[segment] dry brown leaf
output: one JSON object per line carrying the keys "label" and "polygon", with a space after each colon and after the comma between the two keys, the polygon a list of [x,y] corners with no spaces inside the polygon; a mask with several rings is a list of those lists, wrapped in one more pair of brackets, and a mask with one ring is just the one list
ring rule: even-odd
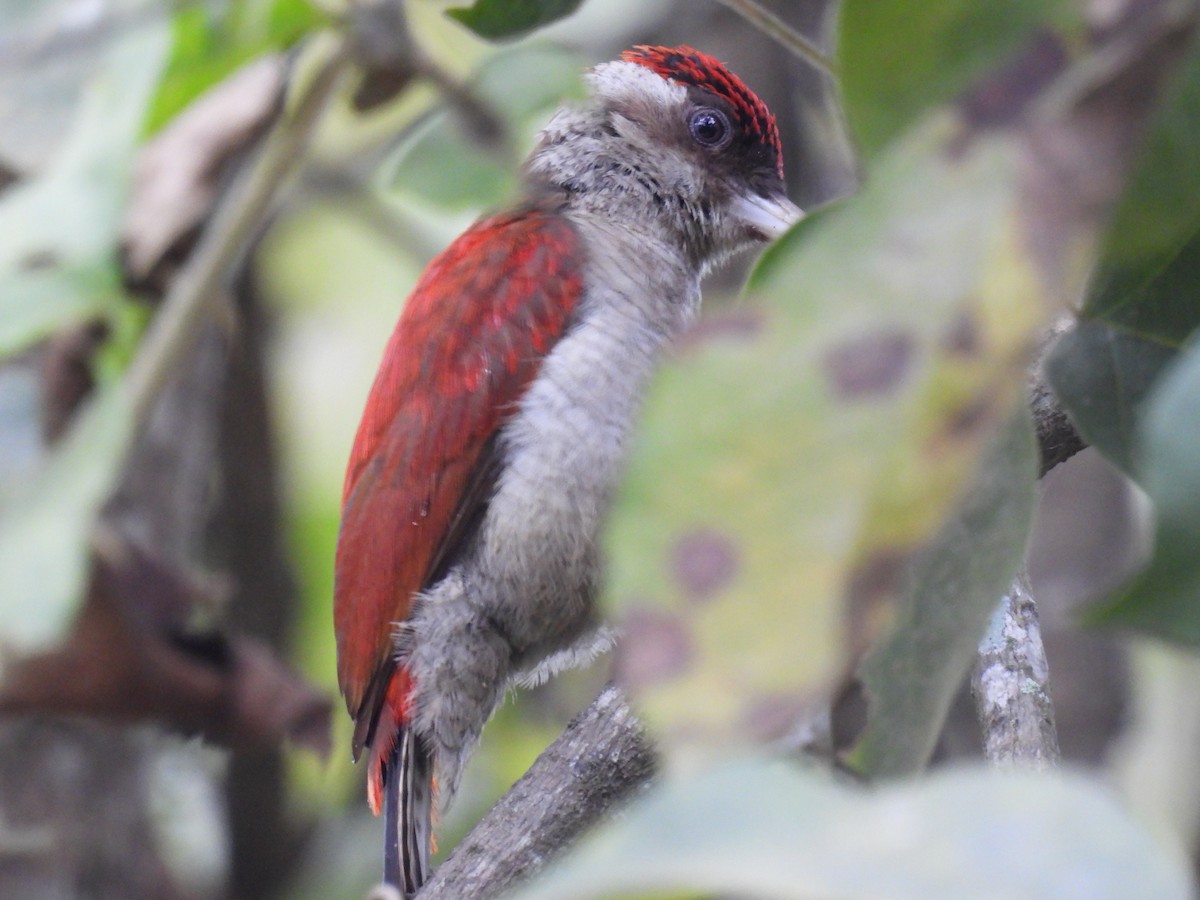
{"label": "dry brown leaf", "polygon": [[108,536],[96,550],[87,597],[71,636],[52,652],[20,660],[10,665],[0,695],[0,713],[82,714],[121,721],[155,721],[182,732],[237,747],[268,746],[287,738],[322,755],[329,753],[330,699],[277,659],[265,645],[248,638],[186,631],[185,622],[207,590],[194,578],[140,547]]}
{"label": "dry brown leaf", "polygon": [[194,234],[196,228],[207,216],[216,197],[224,164],[248,147],[274,118],[281,106],[286,70],[285,57],[277,54],[260,58],[226,78],[194,102],[140,152],[135,168],[131,196],[122,230],[123,257],[127,274],[135,284],[146,282],[165,257]]}

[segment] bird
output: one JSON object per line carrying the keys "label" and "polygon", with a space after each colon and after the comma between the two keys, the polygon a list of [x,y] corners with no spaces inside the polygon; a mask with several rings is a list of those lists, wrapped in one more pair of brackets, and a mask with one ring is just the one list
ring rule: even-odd
{"label": "bird", "polygon": [[365,405],[347,464],[335,563],[334,610],[338,683],[353,723],[352,756],[368,756],[367,794],[372,811],[384,814],[384,881],[411,896],[429,877],[433,820],[454,794],[466,759],[510,686],[533,683],[593,658],[613,641],[595,606],[604,567],[598,541],[622,473],[643,397],[664,351],[698,315],[701,277],[732,254],[777,238],[804,215],[786,195],[779,130],[769,107],[721,62],[695,48],[640,45],[586,72],[587,98],[560,109],[541,132],[522,170],[522,194],[509,209],[481,217],[429,263],[402,308]]}

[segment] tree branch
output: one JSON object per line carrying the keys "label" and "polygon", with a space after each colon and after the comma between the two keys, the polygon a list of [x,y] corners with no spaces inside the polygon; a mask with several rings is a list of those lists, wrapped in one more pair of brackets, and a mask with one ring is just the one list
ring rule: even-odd
{"label": "tree branch", "polygon": [[1035,361],[1030,370],[1027,388],[1039,452],[1039,477],[1044,477],[1052,468],[1069,459],[1088,446],[1057,399],[1045,376],[1045,362],[1060,338],[1075,327],[1076,321],[1073,316],[1061,316],[1044,331],[1035,354]]}
{"label": "tree branch", "polygon": [[978,661],[972,677],[972,691],[982,732],[985,757],[996,766],[1024,765],[1039,769],[1053,767],[1060,759],[1053,708],[1048,689],[1048,668],[1037,615],[1026,572],[1022,571],[998,606],[988,631],[980,645]]}
{"label": "tree branch", "polygon": [[647,735],[619,688],[610,684],[540,757],[530,769],[468,835],[419,894],[420,900],[453,900],[494,897],[539,872],[553,856],[571,845],[586,828],[605,817],[651,779],[658,762]]}
{"label": "tree branch", "polygon": [[219,289],[250,240],[276,196],[278,188],[295,169],[295,165],[350,59],[346,41],[336,44],[292,107],[276,124],[257,157],[217,209],[188,262],[170,288],[123,380],[133,402],[135,421],[141,425],[154,400],[207,319],[211,319],[223,294]]}
{"label": "tree branch", "polygon": [[1043,476],[1053,468],[1083,450],[1087,445],[1056,398],[1041,372],[1040,368],[1030,382],[1030,404],[1033,416],[1040,457],[1039,475]]}
{"label": "tree branch", "polygon": [[[241,330],[228,362],[227,384],[221,404],[216,461],[223,489],[208,534],[208,545],[234,583],[226,624],[230,630],[264,642],[280,658],[287,659],[297,612],[298,592],[285,547],[267,374],[268,325],[258,280],[250,266],[238,277],[235,290]],[[297,815],[289,796],[287,765],[279,742],[257,747],[235,747],[229,758],[225,784],[230,832],[230,895],[236,897],[281,896],[303,853],[310,824]]]}
{"label": "tree branch", "polygon": [[[1026,572],[1023,568],[997,607],[988,631],[979,647],[979,656],[970,682],[987,759],[997,765],[1025,764],[1037,768],[1048,768],[1060,760],[1053,706],[1048,690],[1048,668],[1035,604]],[[1044,342],[1042,353],[1030,379],[1029,394],[1040,458],[1040,477],[1087,446],[1044,378],[1041,364],[1058,337],[1072,325],[1064,321],[1051,329]]]}

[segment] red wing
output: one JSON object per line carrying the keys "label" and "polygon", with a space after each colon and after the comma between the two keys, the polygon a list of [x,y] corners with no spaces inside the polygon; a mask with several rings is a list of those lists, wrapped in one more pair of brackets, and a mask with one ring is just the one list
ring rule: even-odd
{"label": "red wing", "polygon": [[337,550],[334,609],[339,681],[350,712],[358,721],[356,746],[369,731],[391,670],[395,624],[408,617],[413,597],[455,551],[464,529],[492,488],[484,471],[493,439],[537,373],[542,360],[563,333],[582,291],[581,252],[576,234],[566,219],[551,213],[528,209],[477,222],[429,265],[406,304],[388,344],[353,445],[344,486],[343,511]]}

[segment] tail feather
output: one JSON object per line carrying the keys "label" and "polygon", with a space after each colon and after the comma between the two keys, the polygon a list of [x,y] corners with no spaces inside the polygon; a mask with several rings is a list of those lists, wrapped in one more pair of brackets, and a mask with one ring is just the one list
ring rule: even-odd
{"label": "tail feather", "polygon": [[384,881],[397,887],[407,896],[414,894],[426,881],[430,872],[430,854],[432,839],[432,814],[433,794],[432,765],[430,755],[422,740],[411,729],[403,728],[387,762],[383,776],[385,797],[384,808],[385,828]]}

